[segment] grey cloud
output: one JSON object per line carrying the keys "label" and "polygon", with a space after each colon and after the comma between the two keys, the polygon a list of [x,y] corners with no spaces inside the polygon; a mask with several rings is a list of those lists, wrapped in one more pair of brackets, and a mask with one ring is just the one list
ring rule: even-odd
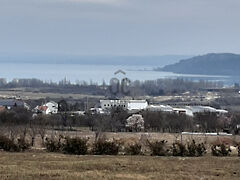
{"label": "grey cloud", "polygon": [[40,0],[0,0],[0,23],[1,27],[0,36],[0,48],[2,52],[13,52],[17,51],[34,52],[48,52],[82,54],[198,54],[202,53],[227,51],[232,52],[239,52],[240,40],[238,36],[240,29],[240,1],[234,0],[130,0]]}

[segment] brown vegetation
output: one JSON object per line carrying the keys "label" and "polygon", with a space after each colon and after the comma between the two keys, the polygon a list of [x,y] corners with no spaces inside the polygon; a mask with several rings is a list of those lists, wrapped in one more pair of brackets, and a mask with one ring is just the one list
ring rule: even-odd
{"label": "brown vegetation", "polygon": [[199,179],[223,179],[230,180],[239,179],[240,175],[240,159],[233,157],[199,157],[195,158],[163,157],[141,156],[76,156],[60,154],[31,152],[27,153],[10,153],[0,152],[0,179],[16,179],[20,180],[37,179],[41,179],[48,180],[53,179],[57,180],[80,179],[154,179],[192,179],[190,180]]}

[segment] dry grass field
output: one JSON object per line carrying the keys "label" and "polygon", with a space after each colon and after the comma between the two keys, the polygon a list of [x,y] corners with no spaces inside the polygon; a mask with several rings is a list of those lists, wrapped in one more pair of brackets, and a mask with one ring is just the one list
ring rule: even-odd
{"label": "dry grass field", "polygon": [[29,92],[24,89],[26,88],[10,88],[12,89],[3,90],[5,89],[0,89],[0,98],[5,98],[18,97],[22,99],[23,100],[29,100],[29,99],[33,100],[40,99],[44,99],[47,97],[49,97],[51,99],[56,99],[60,98],[61,99],[65,99],[70,97],[73,99],[80,99],[84,98],[88,96],[88,98],[97,98],[101,99],[105,97],[104,96],[90,95],[82,94],[64,93],[53,93],[49,92],[49,93],[38,92],[38,90],[36,87],[36,92]]}
{"label": "dry grass field", "polygon": [[15,180],[42,179],[46,180],[53,179],[57,180],[62,179],[66,180],[75,179],[153,179],[173,179],[177,180],[186,179],[224,179],[229,180],[240,179],[240,157],[216,157],[208,156],[196,158],[176,157],[162,157],[140,156],[79,156],[59,154],[55,153],[37,152],[13,153],[0,152],[0,179],[5,180],[10,179]]}
{"label": "dry grass field", "polygon": [[[57,153],[47,153],[42,149],[40,136],[37,138],[35,145],[29,152],[21,153],[9,153],[0,151],[0,180],[25,180],[40,179],[47,180],[52,179],[57,180],[92,179],[171,179],[175,180],[188,179],[192,180],[197,179],[224,179],[229,180],[240,179],[240,157],[237,156],[237,152],[232,152],[230,157],[215,157],[211,156],[210,145],[217,143],[217,142],[224,143],[231,145],[235,142],[240,142],[240,136],[220,136],[186,135],[163,133],[104,133],[101,135],[108,139],[114,139],[128,144],[134,142],[140,142],[144,144],[146,139],[153,140],[168,140],[168,144],[181,140],[185,143],[194,139],[198,142],[202,142],[207,145],[208,153],[202,157],[155,157],[147,155],[148,156],[98,156],[90,155],[84,156],[68,155]],[[66,136],[88,138],[91,143],[93,142],[96,136],[94,132],[87,131],[73,132],[47,131],[47,137],[63,135]],[[143,146],[143,150],[147,147]]]}

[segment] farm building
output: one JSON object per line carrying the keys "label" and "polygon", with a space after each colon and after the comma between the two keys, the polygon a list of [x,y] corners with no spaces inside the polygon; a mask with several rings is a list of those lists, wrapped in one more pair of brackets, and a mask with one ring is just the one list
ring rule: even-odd
{"label": "farm building", "polygon": [[38,106],[35,108],[34,109],[35,112],[46,114],[57,114],[58,112],[58,103],[54,102],[55,101],[51,101],[47,103],[40,106]]}
{"label": "farm building", "polygon": [[192,116],[194,116],[194,113],[198,113],[209,112],[220,114],[224,114],[228,113],[228,111],[220,109],[216,109],[212,107],[208,106],[187,106],[185,107],[188,113],[187,115]]}
{"label": "farm building", "polygon": [[29,108],[27,104],[24,102],[20,100],[10,99],[1,99],[0,102],[0,107],[4,107],[6,109],[11,109],[17,107],[27,108],[27,109]]}
{"label": "farm building", "polygon": [[130,111],[133,110],[142,110],[147,108],[148,104],[149,103],[145,100],[100,100],[100,105],[103,110],[112,109],[110,108],[118,107],[122,107],[123,109],[130,110]]}
{"label": "farm building", "polygon": [[173,108],[171,106],[167,105],[150,105],[146,108],[148,111],[157,112],[155,111],[169,112],[173,112]]}

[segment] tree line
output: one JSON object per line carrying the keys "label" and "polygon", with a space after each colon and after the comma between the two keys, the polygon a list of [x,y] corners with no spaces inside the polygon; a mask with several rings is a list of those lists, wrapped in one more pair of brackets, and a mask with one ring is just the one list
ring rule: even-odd
{"label": "tree line", "polygon": [[[85,81],[77,81],[73,83],[66,79],[66,78],[58,82],[48,81],[43,81],[35,78],[29,79],[14,79],[8,82],[5,78],[0,78],[0,88],[16,88],[25,87],[27,91],[32,91],[31,87],[32,88],[37,88],[38,90],[35,89],[34,91],[45,92],[72,93],[81,93],[95,95],[102,95],[111,96],[110,87],[104,80],[101,85],[96,83],[91,82],[89,83]],[[203,81],[205,80],[195,81],[189,80],[187,79],[180,78],[176,79],[162,79],[142,81],[135,80],[130,83],[129,92],[129,96],[134,96],[132,97],[143,95],[159,96],[160,95],[173,94],[180,93],[188,91],[199,91],[208,88],[216,88],[223,87],[223,83],[219,82]]]}
{"label": "tree line", "polygon": [[[120,108],[112,109],[109,114],[93,114],[87,111],[85,115],[74,115],[65,111],[61,111],[57,114],[49,115],[38,114],[38,115],[21,108],[14,108],[11,110],[4,111],[0,113],[0,123],[1,127],[7,131],[12,135],[14,135],[17,128],[20,127],[24,129],[38,129],[38,132],[42,131],[46,131],[47,129],[58,130],[75,130],[79,127],[87,127],[91,130],[105,132],[105,131],[112,132],[118,132],[127,131],[126,126],[125,128],[127,118],[132,115],[125,110]],[[224,130],[228,130],[230,132],[237,132],[236,126],[240,124],[240,114],[238,113],[229,114],[228,116],[219,116],[215,113],[206,112],[204,113],[197,113],[194,117],[190,117],[183,114],[160,112],[143,111],[139,113],[143,116],[144,120],[144,131],[149,132],[162,132],[177,133],[185,131],[196,132],[220,132]],[[137,129],[135,130],[132,131],[138,131]]]}

